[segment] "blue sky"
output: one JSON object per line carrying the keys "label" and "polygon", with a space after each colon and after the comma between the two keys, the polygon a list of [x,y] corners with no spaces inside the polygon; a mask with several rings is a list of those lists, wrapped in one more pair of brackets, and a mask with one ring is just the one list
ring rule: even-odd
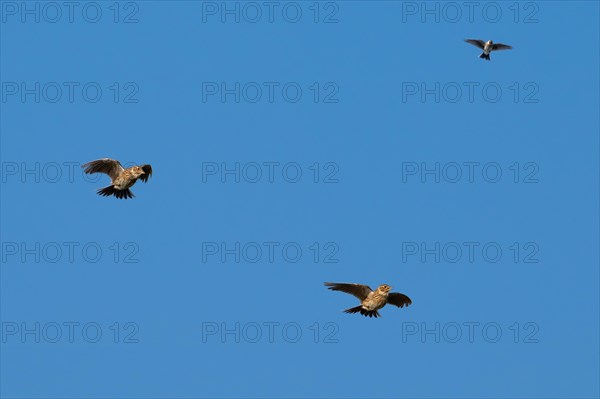
{"label": "blue sky", "polygon": [[[226,13],[222,2],[158,1],[80,3],[71,11],[66,5],[2,1],[1,42],[1,303],[1,396],[14,398],[47,397],[562,397],[587,398],[599,396],[599,197],[599,67],[597,2],[481,2],[471,11],[461,3],[375,1],[306,2],[226,3],[238,15]],[[83,178],[79,165],[106,156],[126,164],[151,163],[155,173],[147,184],[136,183],[132,200],[99,197],[94,191],[110,183],[107,176]],[[354,297],[324,289],[323,281],[389,284],[414,300],[409,308],[384,307],[378,320],[341,312],[358,304]],[[479,49],[463,42],[467,37],[511,44],[515,49],[491,54],[491,62],[478,59]]]}

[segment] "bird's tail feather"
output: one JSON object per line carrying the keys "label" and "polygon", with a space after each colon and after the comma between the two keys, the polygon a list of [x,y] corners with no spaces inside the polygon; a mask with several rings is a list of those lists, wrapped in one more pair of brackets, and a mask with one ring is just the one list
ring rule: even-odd
{"label": "bird's tail feather", "polygon": [[376,317],[381,317],[377,310],[372,311],[366,310],[360,305],[359,306],[352,308],[351,308],[344,310],[344,313],[348,313],[351,314],[360,312],[360,314],[365,316],[366,317],[373,317],[378,318]]}
{"label": "bird's tail feather", "polygon": [[113,185],[112,185],[105,187],[97,191],[97,194],[103,196],[109,196],[113,195],[117,198],[122,199],[133,198],[134,196],[132,192],[128,189],[123,190],[119,190],[115,189]]}
{"label": "bird's tail feather", "polygon": [[480,56],[480,58],[488,60],[490,60],[490,58],[489,54],[482,53]]}
{"label": "bird's tail feather", "polygon": [[356,306],[358,307],[351,308],[344,310],[344,313],[348,313],[351,314],[363,311],[362,306]]}

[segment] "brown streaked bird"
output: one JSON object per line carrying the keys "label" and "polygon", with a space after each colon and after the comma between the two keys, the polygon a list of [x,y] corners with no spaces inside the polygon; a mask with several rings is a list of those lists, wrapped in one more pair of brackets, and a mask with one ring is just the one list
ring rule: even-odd
{"label": "brown streaked bird", "polygon": [[353,295],[361,301],[361,305],[356,307],[344,310],[345,313],[355,313],[359,312],[366,317],[381,317],[378,310],[382,308],[387,304],[391,304],[401,308],[412,304],[411,299],[406,295],[399,293],[390,293],[392,287],[386,284],[381,284],[374,292],[369,286],[351,283],[337,283],[325,282],[324,285],[335,291],[339,291]]}
{"label": "brown streaked bird", "polygon": [[512,49],[512,46],[500,43],[495,43],[491,40],[485,42],[482,40],[470,39],[466,39],[465,42],[469,43],[483,50],[483,51],[479,57],[490,61],[490,56],[489,54],[493,51]]}
{"label": "brown streaked bird", "polygon": [[123,199],[135,197],[129,188],[135,184],[138,179],[146,183],[152,174],[152,170],[151,165],[146,164],[125,169],[118,160],[106,158],[85,163],[82,167],[86,174],[101,173],[107,174],[111,179],[111,185],[98,190],[97,194],[104,196],[109,196],[114,195],[116,198]]}

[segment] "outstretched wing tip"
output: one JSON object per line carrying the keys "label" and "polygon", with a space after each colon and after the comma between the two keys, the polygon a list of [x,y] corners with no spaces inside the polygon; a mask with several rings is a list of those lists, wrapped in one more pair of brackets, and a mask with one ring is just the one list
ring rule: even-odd
{"label": "outstretched wing tip", "polygon": [[353,283],[332,283],[326,282],[325,284],[330,290],[343,292],[354,296],[360,299],[361,301],[365,299],[372,290],[369,286]]}
{"label": "outstretched wing tip", "polygon": [[464,39],[464,41],[468,43],[476,46],[480,48],[483,48],[485,44],[486,43],[482,40],[476,39]]}
{"label": "outstretched wing tip", "polygon": [[412,300],[407,296],[403,294],[399,293],[391,293],[388,297],[388,303],[398,307],[400,308],[407,307],[412,304]]}
{"label": "outstretched wing tip", "polygon": [[151,177],[153,172],[150,164],[143,164],[145,165],[141,165],[142,170],[146,173],[139,178],[139,179],[146,183],[150,177]]}
{"label": "outstretched wing tip", "polygon": [[116,177],[119,173],[123,171],[123,168],[119,161],[113,159],[107,158],[103,158],[92,161],[86,163],[81,166],[84,168],[84,173],[88,174],[99,173],[104,173],[108,175],[112,178]]}
{"label": "outstretched wing tip", "polygon": [[499,44],[495,44],[493,47],[494,50],[505,50],[512,49],[514,48],[510,45],[508,45],[501,43],[497,43]]}

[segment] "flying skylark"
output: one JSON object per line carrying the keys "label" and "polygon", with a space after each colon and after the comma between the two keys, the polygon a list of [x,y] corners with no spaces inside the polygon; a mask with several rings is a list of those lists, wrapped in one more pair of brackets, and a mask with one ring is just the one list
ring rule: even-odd
{"label": "flying skylark", "polygon": [[490,56],[489,54],[493,51],[512,49],[512,46],[500,43],[494,44],[492,40],[485,42],[482,40],[470,39],[466,39],[465,42],[469,43],[483,50],[483,51],[479,57],[490,61]]}
{"label": "flying skylark", "polygon": [[355,296],[361,301],[361,305],[356,307],[344,310],[345,313],[355,313],[359,312],[366,317],[382,317],[377,311],[382,308],[387,304],[391,304],[401,308],[413,304],[408,296],[400,293],[390,293],[392,287],[386,284],[381,284],[374,292],[369,286],[351,283],[334,283],[326,282],[323,284],[331,290],[344,292]]}
{"label": "flying skylark", "polygon": [[111,177],[111,185],[98,190],[97,193],[103,196],[109,196],[113,195],[117,198],[121,199],[125,199],[134,197],[133,193],[128,189],[139,179],[145,183],[152,174],[152,170],[151,165],[147,164],[139,166],[134,166],[127,169],[123,168],[119,161],[107,158],[92,161],[82,165],[86,174],[100,173],[104,173]]}

